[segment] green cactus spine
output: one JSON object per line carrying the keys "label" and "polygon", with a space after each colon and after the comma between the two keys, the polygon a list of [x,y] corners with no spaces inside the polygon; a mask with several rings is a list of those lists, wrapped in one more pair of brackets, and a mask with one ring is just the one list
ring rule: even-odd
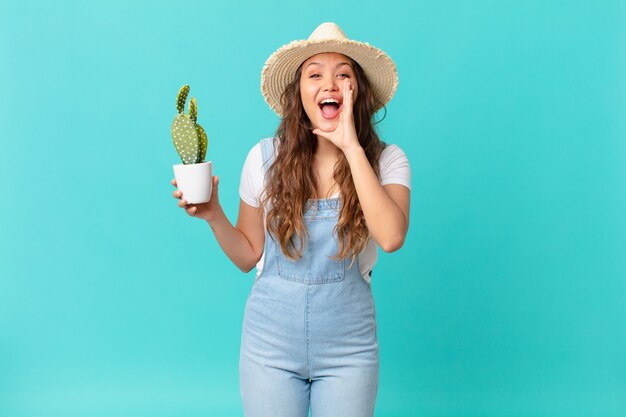
{"label": "green cactus spine", "polygon": [[204,162],[206,155],[208,142],[206,133],[202,127],[197,122],[197,103],[195,98],[190,98],[189,110],[189,114],[184,114],[185,103],[190,90],[189,85],[184,85],[179,91],[177,97],[177,107],[178,113],[175,117],[171,128],[173,141],[176,149],[184,165]]}

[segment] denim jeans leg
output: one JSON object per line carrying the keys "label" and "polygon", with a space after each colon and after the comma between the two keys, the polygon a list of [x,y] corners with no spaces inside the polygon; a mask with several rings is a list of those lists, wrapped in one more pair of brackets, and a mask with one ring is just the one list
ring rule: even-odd
{"label": "denim jeans leg", "polygon": [[241,361],[240,372],[240,387],[244,413],[244,417],[308,417],[310,391],[310,384],[308,380],[303,380],[292,372],[266,366],[262,364],[252,362],[244,357]]}
{"label": "denim jeans leg", "polygon": [[352,368],[348,367],[335,371],[335,375],[321,378],[313,381],[311,387],[310,401],[311,417],[373,417],[378,385],[378,363],[368,367]]}

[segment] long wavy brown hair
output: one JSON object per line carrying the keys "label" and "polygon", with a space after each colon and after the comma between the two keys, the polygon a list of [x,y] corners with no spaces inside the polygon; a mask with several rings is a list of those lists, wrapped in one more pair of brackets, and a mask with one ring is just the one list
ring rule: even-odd
{"label": "long wavy brown hair", "polygon": [[[316,199],[322,197],[316,195],[316,179],[312,168],[313,157],[317,144],[312,125],[304,109],[300,95],[300,81],[302,70],[300,65],[293,81],[288,85],[282,95],[281,100],[284,115],[275,134],[277,141],[277,156],[267,171],[265,191],[261,203],[266,211],[266,227],[273,239],[277,239],[284,254],[291,259],[299,259],[302,255],[308,236],[303,216],[311,199]],[[351,256],[353,262],[358,254],[365,248],[369,238],[369,232],[353,181],[350,168],[343,153],[339,153],[339,159],[334,168],[333,177],[338,186],[341,199],[341,206],[335,232],[338,238],[338,252],[334,258],[341,259]],[[354,120],[358,139],[375,173],[379,176],[379,156],[386,145],[381,141],[376,131],[373,117],[377,102],[373,94],[369,83],[362,69],[354,60],[350,59],[356,78],[358,93],[353,106]]]}

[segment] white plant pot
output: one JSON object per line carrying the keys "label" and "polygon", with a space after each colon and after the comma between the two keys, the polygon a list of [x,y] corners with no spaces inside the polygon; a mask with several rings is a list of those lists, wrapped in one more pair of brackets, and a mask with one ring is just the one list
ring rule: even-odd
{"label": "white plant pot", "polygon": [[205,203],[209,201],[212,193],[212,161],[195,164],[174,164],[173,168],[178,189],[183,193],[182,198],[190,204],[194,204]]}

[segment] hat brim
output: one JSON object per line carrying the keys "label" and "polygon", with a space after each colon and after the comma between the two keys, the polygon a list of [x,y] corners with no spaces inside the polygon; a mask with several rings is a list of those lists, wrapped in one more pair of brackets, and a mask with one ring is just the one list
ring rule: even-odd
{"label": "hat brim", "polygon": [[261,76],[261,91],[267,103],[279,116],[283,116],[281,101],[281,96],[288,84],[293,81],[298,67],[310,57],[320,53],[330,52],[341,53],[351,58],[361,66],[371,86],[376,102],[375,112],[383,107],[394,96],[398,83],[398,77],[395,64],[385,52],[364,42],[352,41],[324,40],[316,41],[300,40],[289,43],[280,48],[269,57],[263,68]]}

